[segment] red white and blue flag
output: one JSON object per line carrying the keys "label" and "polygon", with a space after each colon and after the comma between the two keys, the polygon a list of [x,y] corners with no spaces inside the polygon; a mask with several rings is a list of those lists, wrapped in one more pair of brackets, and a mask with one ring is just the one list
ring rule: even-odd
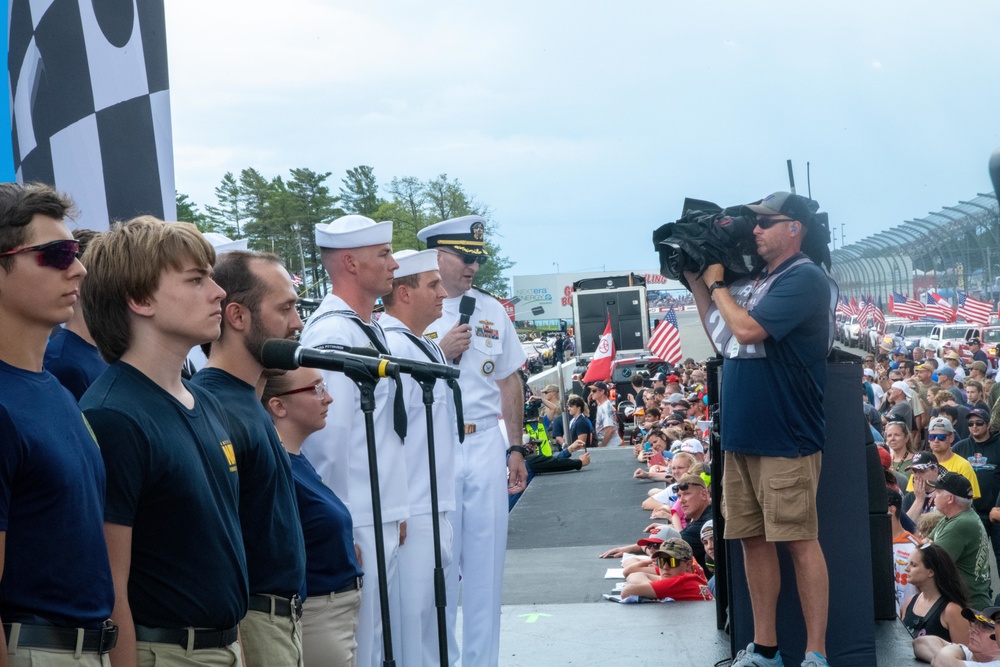
{"label": "red white and blue flag", "polygon": [[968,296],[966,292],[958,291],[958,304],[957,315],[969,322],[978,323],[984,325],[988,325],[993,306],[992,302],[981,301]]}
{"label": "red white and blue flag", "polygon": [[611,364],[615,356],[615,349],[612,332],[610,314],[608,314],[606,328],[599,341],[593,357],[583,378],[583,384],[599,381],[607,381],[611,375]]}
{"label": "red white and blue flag", "polygon": [[298,287],[303,284],[303,280],[298,274],[292,273],[290,277],[294,287]]}
{"label": "red white and blue flag", "polygon": [[910,299],[899,293],[893,292],[890,298],[890,312],[899,316],[917,320],[926,316],[926,309],[923,303],[917,299]]}
{"label": "red white and blue flag", "polygon": [[876,305],[873,298],[869,296],[869,302],[871,318],[872,318],[879,331],[885,331],[885,318],[881,304],[881,296],[879,296],[879,303]]}
{"label": "red white and blue flag", "polygon": [[846,295],[839,299],[836,309],[836,312],[839,314],[844,315],[849,317],[851,314]]}
{"label": "red white and blue flag", "polygon": [[956,321],[956,313],[955,309],[948,300],[935,292],[929,292],[925,295],[926,305],[926,316],[944,321],[948,323]]}
{"label": "red white and blue flag", "polygon": [[664,318],[656,328],[649,340],[648,348],[653,355],[674,365],[681,362],[682,356],[678,325],[674,309],[670,306]]}

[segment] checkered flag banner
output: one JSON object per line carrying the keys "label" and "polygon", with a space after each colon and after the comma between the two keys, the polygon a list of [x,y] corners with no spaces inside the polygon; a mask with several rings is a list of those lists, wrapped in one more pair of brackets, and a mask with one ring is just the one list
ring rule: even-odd
{"label": "checkered flag banner", "polygon": [[168,221],[176,218],[164,8],[163,0],[10,0],[8,66],[10,82],[14,165],[18,182],[47,182],[72,197],[80,211],[75,226],[99,230],[108,229],[109,222],[147,213]]}

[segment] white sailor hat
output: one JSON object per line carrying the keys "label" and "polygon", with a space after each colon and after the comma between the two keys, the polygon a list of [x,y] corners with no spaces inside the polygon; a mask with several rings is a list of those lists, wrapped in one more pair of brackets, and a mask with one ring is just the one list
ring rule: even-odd
{"label": "white sailor hat", "polygon": [[425,242],[428,248],[449,247],[460,253],[468,255],[485,256],[489,254],[485,247],[485,221],[480,215],[469,215],[443,221],[424,228],[417,233],[418,240]]}
{"label": "white sailor hat", "polygon": [[232,240],[221,234],[213,232],[207,232],[202,235],[213,247],[217,255],[221,255],[233,251],[248,251],[248,239],[242,239]]}
{"label": "white sailor hat", "polygon": [[393,258],[395,259],[399,266],[394,273],[394,278],[400,278],[425,272],[438,270],[438,260],[436,250],[431,250],[418,251],[410,249],[405,249],[393,254]]}
{"label": "white sailor hat", "polygon": [[377,223],[370,218],[359,215],[345,215],[327,224],[317,224],[315,228],[315,240],[318,247],[335,249],[346,248],[355,248],[388,243],[392,242],[392,221]]}

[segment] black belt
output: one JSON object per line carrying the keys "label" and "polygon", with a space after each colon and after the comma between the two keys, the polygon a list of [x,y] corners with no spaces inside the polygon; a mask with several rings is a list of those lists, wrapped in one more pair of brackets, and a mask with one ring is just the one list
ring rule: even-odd
{"label": "black belt", "polygon": [[259,594],[250,595],[249,602],[249,610],[270,614],[272,611],[272,599],[274,604],[274,614],[278,616],[287,617],[292,616],[293,610],[296,619],[301,617],[302,613],[302,604],[298,595],[294,595],[290,600],[279,596],[271,596]]}
{"label": "black belt", "polygon": [[[136,641],[179,645],[183,649],[188,649],[188,629],[169,629],[151,628],[135,624]],[[223,648],[237,642],[238,626],[224,630],[202,629],[195,629],[192,650]]]}
{"label": "black belt", "polygon": [[[80,629],[21,624],[17,640],[17,647],[57,650],[76,651],[79,637]],[[118,627],[106,620],[104,627],[99,630],[82,630],[83,636],[81,652],[106,654],[115,647],[118,635]],[[12,630],[12,624],[4,623],[3,628],[9,642]]]}
{"label": "black belt", "polygon": [[359,576],[354,578],[353,578],[351,582],[338,590],[332,591],[333,594],[341,594],[361,589],[363,586],[363,578]]}

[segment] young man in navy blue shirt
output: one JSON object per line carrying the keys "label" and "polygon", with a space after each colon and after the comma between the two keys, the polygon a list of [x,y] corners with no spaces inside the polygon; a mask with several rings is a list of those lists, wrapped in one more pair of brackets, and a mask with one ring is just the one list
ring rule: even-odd
{"label": "young man in navy blue shirt", "polygon": [[[7,649],[0,652],[0,664],[25,667],[36,664],[98,667],[114,641],[114,630],[107,621],[111,616],[114,592],[103,532],[105,473],[100,451],[73,397],[42,365],[50,329],[69,320],[78,304],[80,283],[87,271],[76,257],[78,247],[63,220],[73,204],[48,186],[0,183],[0,328],[0,610]],[[75,656],[78,640],[82,640],[82,651]]]}
{"label": "young man in navy blue shirt", "polygon": [[[78,401],[94,381],[109,367],[101,356],[86,325],[81,304],[77,303],[71,318],[50,337],[45,353],[44,365],[46,370],[54,375],[64,387],[68,389]],[[98,231],[77,229],[73,231],[73,236],[80,244],[79,254],[82,258],[90,241],[100,235]]]}
{"label": "young man in navy blue shirt", "polygon": [[261,357],[263,343],[270,338],[292,338],[303,326],[296,309],[297,295],[288,273],[276,255],[235,250],[217,258],[214,280],[228,293],[222,303],[222,334],[211,346],[207,365],[194,376],[192,382],[212,393],[224,409],[228,431],[234,447],[240,481],[239,511],[246,556],[250,592],[249,611],[240,624],[242,645],[248,664],[275,667],[297,667],[302,661],[299,591],[305,580],[305,548],[289,459],[268,413],[258,399],[257,386],[265,369]]}
{"label": "young man in navy blue shirt", "polygon": [[111,657],[113,666],[184,665],[241,666],[238,624],[248,610],[247,572],[238,513],[238,466],[219,403],[205,390],[182,380],[181,370],[189,349],[218,338],[224,292],[211,278],[215,252],[193,225],[140,217],[115,227],[91,244],[87,257],[90,274],[82,289],[86,321],[104,358],[113,364],[86,392],[80,404],[101,443],[107,474],[105,533],[116,591],[113,618],[120,628],[119,642]]}
{"label": "young man in navy blue shirt", "polygon": [[[686,275],[707,333],[724,359],[722,391],[724,468],[723,489],[726,539],[741,539],[745,558],[747,582],[754,612],[754,642],[734,658],[733,667],[769,667],[782,665],[777,644],[776,611],[781,579],[776,543],[784,543],[794,563],[807,634],[805,667],[824,667],[829,588],[825,559],[818,541],[816,497],[824,439],[823,395],[826,381],[826,359],[832,340],[831,282],[821,268],[801,252],[804,236],[825,231],[815,219],[816,202],[780,191],[749,207],[757,216],[754,234],[758,255],[767,266],[754,280],[742,280],[728,286],[723,283],[724,271],[722,264],[709,265],[701,278],[691,272]],[[768,425],[766,436],[760,432],[761,423]],[[764,511],[774,506],[784,511]]]}

